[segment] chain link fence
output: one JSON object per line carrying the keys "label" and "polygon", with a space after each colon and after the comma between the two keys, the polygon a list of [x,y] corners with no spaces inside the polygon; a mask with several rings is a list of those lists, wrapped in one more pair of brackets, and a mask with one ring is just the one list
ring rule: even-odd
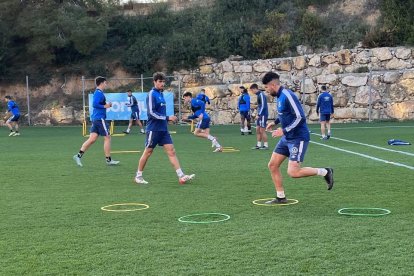
{"label": "chain link fence", "polygon": [[[348,122],[361,121],[376,121],[397,119],[401,120],[414,118],[414,69],[388,70],[369,70],[367,67],[365,72],[357,72],[330,74],[325,74],[310,76],[304,73],[283,83],[296,92],[302,103],[310,121],[317,122],[316,111],[316,102],[320,85],[326,84],[334,97],[336,121]],[[48,96],[43,96],[41,103],[37,100],[41,93],[38,87],[31,86],[31,82],[37,83],[27,75],[24,79],[0,79],[0,96],[2,101],[7,94],[16,99],[22,114],[22,123],[30,125],[38,122],[39,105],[47,102],[49,96],[57,93],[56,97],[65,97],[58,93],[64,91],[68,85],[66,80],[62,83],[52,83]],[[106,93],[115,92],[124,92],[130,89],[134,92],[148,92],[153,86],[152,77],[145,77],[141,74],[139,77],[125,78],[109,78]],[[87,95],[95,90],[94,78],[85,77],[81,76],[75,86],[70,87],[74,91],[70,96],[82,101],[82,118],[88,118],[88,99]],[[183,111],[181,97],[184,91],[182,76],[178,75],[167,75],[166,90],[174,93],[174,109],[180,119]],[[7,107],[3,100],[0,111],[5,112]],[[13,85],[6,85],[6,83],[13,83]]]}

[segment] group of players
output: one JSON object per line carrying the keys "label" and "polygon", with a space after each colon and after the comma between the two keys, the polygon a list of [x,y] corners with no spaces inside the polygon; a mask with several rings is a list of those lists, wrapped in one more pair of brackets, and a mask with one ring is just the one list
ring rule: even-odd
{"label": "group of players", "polygon": [[[310,136],[304,111],[296,95],[290,90],[281,85],[278,74],[273,72],[267,72],[262,79],[266,92],[277,99],[277,117],[273,122],[267,123],[268,116],[267,101],[264,92],[260,91],[257,84],[250,85],[250,89],[258,98],[257,131],[257,144],[253,149],[267,149],[268,145],[266,131],[270,132],[273,138],[280,137],[269,161],[268,166],[276,191],[276,197],[266,204],[284,204],[288,203],[282,181],[282,175],[280,169],[282,163],[288,158],[288,175],[293,178],[298,178],[318,175],[324,178],[328,189],[331,190],[334,183],[333,168],[323,168],[301,167],[310,140]],[[147,162],[157,145],[162,146],[176,172],[179,182],[183,184],[193,179],[196,175],[184,173],[178,160],[168,128],[168,121],[177,122],[177,116],[166,116],[166,104],[163,94],[166,78],[163,73],[158,72],[153,75],[153,87],[148,94],[146,101],[148,116],[146,131],[145,148],[139,160],[136,174],[134,181],[139,184],[149,184],[143,177],[143,172]],[[107,165],[115,165],[119,163],[110,157],[110,136],[106,120],[106,109],[111,107],[111,103],[107,103],[103,92],[107,84],[107,80],[103,77],[97,77],[95,81],[97,87],[94,93],[93,102],[92,125],[89,138],[83,143],[78,153],[72,157],[78,166],[82,166],[81,159],[88,148],[97,140],[98,136],[104,136],[104,149]],[[204,93],[199,94],[194,100],[190,91],[183,94],[184,103],[190,103],[193,114],[184,119],[199,119],[194,134],[199,137],[210,140],[216,152],[221,152],[222,148],[215,137],[209,134],[210,117],[205,110],[205,104],[210,102],[208,98]],[[241,134],[251,133],[250,114],[250,101],[246,88],[240,87],[242,94],[239,99],[238,105],[242,121]],[[126,132],[129,133],[131,122]],[[330,127],[327,132],[329,137],[330,133]],[[273,129],[279,123],[280,127]]]}

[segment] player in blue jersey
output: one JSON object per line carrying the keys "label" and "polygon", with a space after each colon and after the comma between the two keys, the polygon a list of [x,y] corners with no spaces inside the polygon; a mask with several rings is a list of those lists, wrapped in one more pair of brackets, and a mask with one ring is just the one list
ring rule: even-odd
{"label": "player in blue jersey", "polygon": [[201,89],[200,93],[198,94],[196,98],[202,101],[207,105],[208,104],[210,104],[210,100],[208,96],[206,95],[205,94],[205,89]]}
{"label": "player in blue jersey", "polygon": [[107,102],[103,91],[106,88],[107,84],[106,78],[100,76],[95,79],[96,89],[93,95],[93,110],[91,118],[92,124],[89,137],[82,145],[78,153],[79,154],[74,155],[73,158],[77,165],[81,167],[83,166],[81,160],[81,159],[90,146],[95,143],[99,136],[104,136],[104,151],[107,165],[117,165],[120,161],[112,160],[111,155],[111,137],[109,133],[109,129],[108,124],[106,121],[106,109],[111,107],[113,103]]}
{"label": "player in blue jersey", "polygon": [[243,85],[239,87],[241,94],[238,100],[238,109],[240,113],[241,122],[240,123],[240,127],[241,135],[244,135],[245,133],[252,134],[251,127],[250,105],[250,97],[247,90]]}
{"label": "player in blue jersey", "polygon": [[209,127],[210,123],[210,119],[209,115],[205,111],[205,103],[198,99],[192,99],[192,92],[185,92],[183,95],[184,103],[186,104],[190,103],[193,114],[183,119],[186,120],[186,119],[191,120],[198,119],[198,123],[197,123],[195,128],[194,135],[198,137],[207,139],[212,142],[212,147],[216,147],[215,148],[214,152],[221,152],[224,150],[218,142],[216,137],[210,135],[210,129]]}
{"label": "player in blue jersey", "polygon": [[[330,138],[331,134],[331,125],[330,121],[331,117],[334,113],[333,97],[332,96],[327,89],[326,85],[322,85],[321,88],[322,92],[318,97],[317,102],[316,111],[319,116],[320,113],[320,119],[322,139],[326,140]],[[327,135],[325,135],[325,125],[327,129]]]}
{"label": "player in blue jersey", "polygon": [[[292,91],[285,88],[280,84],[279,75],[273,72],[269,72],[264,75],[262,80],[267,92],[272,96],[277,98],[277,107],[278,117],[275,121],[268,124],[266,130],[272,131],[272,138],[281,137],[275,148],[268,165],[276,191],[276,198],[266,203],[271,204],[283,204],[288,202],[286,198],[282,180],[282,175],[280,171],[280,166],[287,157],[289,159],[287,172],[290,177],[297,178],[319,175],[325,178],[328,190],[332,189],[334,183],[333,172],[333,168],[323,168],[301,167],[310,139],[309,131],[306,122],[306,118],[302,107],[297,97]],[[271,130],[276,124],[280,123],[282,126],[273,131]]]}
{"label": "player in blue jersey", "polygon": [[20,113],[18,105],[12,100],[11,96],[6,95],[8,96],[5,96],[5,100],[7,104],[7,110],[6,115],[7,121],[6,119],[6,124],[10,131],[9,136],[18,136],[20,135],[18,122],[20,117]]}
{"label": "player in blue jersey", "polygon": [[139,184],[148,184],[148,182],[143,179],[143,171],[145,166],[154,149],[157,145],[162,146],[167,154],[170,162],[176,171],[180,184],[183,184],[193,179],[195,176],[194,174],[188,175],[184,174],[180,166],[174,147],[172,139],[168,130],[168,121],[177,121],[177,116],[166,116],[166,102],[164,98],[163,93],[166,78],[164,74],[159,72],[153,74],[153,82],[154,86],[148,94],[146,101],[147,105],[148,119],[146,130],[146,134],[145,149],[139,161],[135,179],[135,182]]}
{"label": "player in blue jersey", "polygon": [[268,116],[268,111],[267,98],[263,91],[259,90],[258,85],[253,83],[250,87],[250,91],[255,94],[256,94],[257,98],[257,104],[256,127],[256,134],[257,142],[256,146],[251,149],[268,149],[268,140],[266,132],[266,127]]}
{"label": "player in blue jersey", "polygon": [[128,99],[128,103],[125,104],[126,106],[131,108],[131,115],[129,120],[129,124],[127,128],[127,130],[123,131],[125,134],[129,134],[134,120],[136,123],[140,128],[140,132],[143,134],[145,133],[144,129],[139,117],[139,112],[138,102],[135,96],[132,95],[132,91],[130,90],[127,91]]}

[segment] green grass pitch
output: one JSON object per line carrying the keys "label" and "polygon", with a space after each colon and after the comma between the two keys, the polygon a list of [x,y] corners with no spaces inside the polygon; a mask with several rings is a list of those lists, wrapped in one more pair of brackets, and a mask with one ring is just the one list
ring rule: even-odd
{"label": "green grass pitch", "polygon": [[[255,151],[250,149],[255,143],[255,136],[241,136],[237,126],[212,126],[212,132],[223,146],[237,148],[239,152],[213,154],[209,142],[192,136],[188,127],[171,126],[177,133],[172,135],[179,160],[185,173],[196,173],[196,179],[189,184],[179,185],[176,175],[162,149],[157,147],[143,174],[150,185],[141,187],[133,182],[140,153],[112,154],[113,158],[121,161],[119,166],[109,167],[105,165],[102,138],[83,156],[83,169],[76,166],[72,158],[86,138],[81,136],[81,127],[22,127],[21,137],[8,137],[7,128],[0,129],[0,166],[1,170],[0,191],[0,275],[412,275],[414,268],[414,215],[414,170],[343,152],[310,143],[303,166],[335,168],[335,185],[332,191],[327,191],[322,177],[291,179],[286,174],[286,163],[283,167],[284,181],[287,197],[299,200],[297,205],[269,207],[252,205],[254,199],[274,197],[274,189],[267,166],[272,150]],[[335,124],[332,136],[414,154],[414,146],[390,147],[386,140],[393,138],[414,142],[414,127],[412,123]],[[323,142],[313,133],[312,141],[394,162],[414,166],[414,157],[334,139]],[[112,138],[112,151],[143,150],[144,138],[134,127],[132,135]],[[208,212],[229,214],[232,218],[225,222],[206,224],[179,223],[178,218],[186,215]],[[391,214],[380,217],[352,217],[338,215],[337,210],[345,207],[377,207],[391,210]],[[142,211],[117,213],[102,211],[100,207],[117,203],[147,203],[151,208]],[[319,133],[319,125],[310,125],[314,133]],[[270,149],[274,147],[278,140],[270,138]]]}

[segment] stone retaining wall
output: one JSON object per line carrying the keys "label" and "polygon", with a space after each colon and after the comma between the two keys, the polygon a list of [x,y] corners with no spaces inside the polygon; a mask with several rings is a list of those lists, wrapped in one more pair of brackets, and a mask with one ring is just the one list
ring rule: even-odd
{"label": "stone retaining wall", "polygon": [[[263,60],[244,60],[240,57],[233,57],[221,62],[208,58],[201,60],[198,70],[175,72],[176,80],[173,84],[178,86],[178,80],[182,79],[182,86],[185,91],[191,91],[195,96],[203,87],[213,103],[208,108],[214,124],[240,123],[240,117],[237,111],[237,100],[240,93],[237,88],[241,85],[248,86],[253,83],[261,84],[261,78],[267,71],[273,71],[280,74],[282,83],[296,92],[298,97],[302,99],[309,122],[317,122],[316,102],[320,86],[326,84],[334,97],[335,113],[335,122],[361,121],[370,119],[414,119],[414,48],[399,48],[347,49],[332,53],[314,54],[288,58],[282,58]],[[275,102],[273,98],[268,95],[270,118],[274,117]],[[255,107],[256,95],[251,95],[253,109]]]}

